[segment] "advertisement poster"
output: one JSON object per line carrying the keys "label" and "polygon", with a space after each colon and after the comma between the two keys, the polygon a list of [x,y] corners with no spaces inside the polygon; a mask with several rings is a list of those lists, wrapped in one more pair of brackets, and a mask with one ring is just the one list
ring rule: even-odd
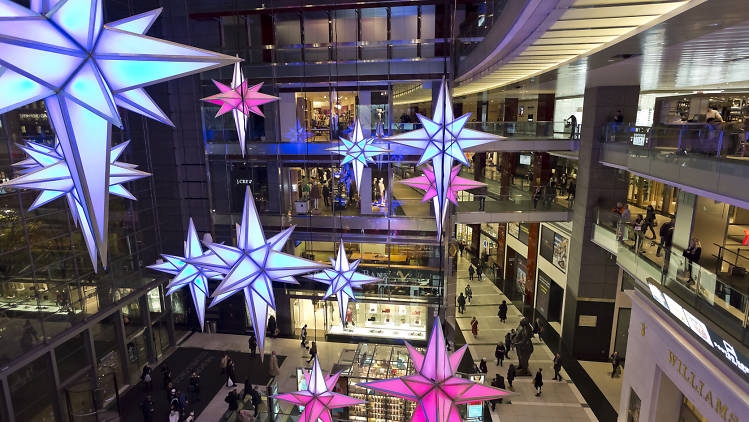
{"label": "advertisement poster", "polygon": [[526,271],[525,267],[521,267],[520,265],[517,266],[516,275],[516,280],[519,290],[524,292],[527,279],[526,275]]}
{"label": "advertisement poster", "polygon": [[564,272],[566,273],[566,270],[568,259],[569,239],[556,233],[554,235],[554,250],[552,263]]}
{"label": "advertisement poster", "polygon": [[538,289],[536,293],[536,308],[540,314],[545,318],[543,319],[549,320],[548,311],[550,296],[551,285],[552,281],[551,278],[542,271],[538,271],[538,281],[537,285]]}
{"label": "advertisement poster", "polygon": [[540,243],[539,254],[541,256],[549,262],[553,262],[554,250],[554,231],[548,227],[542,226]]}

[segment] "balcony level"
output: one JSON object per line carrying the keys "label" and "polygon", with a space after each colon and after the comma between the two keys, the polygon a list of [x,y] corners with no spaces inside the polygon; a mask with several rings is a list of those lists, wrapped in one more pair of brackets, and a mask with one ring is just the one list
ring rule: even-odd
{"label": "balcony level", "polygon": [[747,149],[747,137],[744,129],[727,124],[687,123],[689,124],[655,126],[611,125],[604,128],[600,161],[604,165],[624,169],[634,174],[675,186],[685,191],[744,208],[749,207],[749,192],[746,188],[746,181],[749,176],[749,155]]}

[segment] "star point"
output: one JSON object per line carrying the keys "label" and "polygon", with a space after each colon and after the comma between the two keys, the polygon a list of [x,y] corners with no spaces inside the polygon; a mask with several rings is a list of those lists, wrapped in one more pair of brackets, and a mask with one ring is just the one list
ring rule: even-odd
{"label": "star point", "polygon": [[390,150],[374,144],[377,138],[373,137],[364,137],[360,121],[357,117],[349,139],[344,138],[340,138],[341,143],[333,147],[327,148],[326,150],[342,155],[344,157],[341,163],[342,166],[346,164],[351,163],[354,170],[354,175],[358,191],[360,189],[361,179],[364,167],[369,163],[374,161],[372,158],[377,155],[390,152]]}
{"label": "star point", "polygon": [[499,398],[509,394],[504,390],[487,386],[456,376],[457,369],[466,349],[467,345],[452,354],[448,353],[439,318],[436,317],[426,351],[422,354],[406,342],[407,347],[417,373],[413,375],[390,379],[367,382],[358,385],[369,389],[409,400],[418,403],[411,418],[411,422],[458,422],[462,421],[456,405],[476,401],[485,401]]}
{"label": "star point", "polygon": [[237,62],[235,58],[150,37],[144,35],[159,14],[160,9],[104,25],[101,0],[32,0],[30,10],[9,0],[0,1],[0,91],[0,114],[44,98],[50,121],[59,141],[61,154],[68,169],[76,208],[74,216],[84,229],[87,245],[95,250],[90,255],[95,268],[97,254],[106,268],[108,253],[108,208],[110,189],[110,143],[111,125],[122,127],[118,106],[171,125],[166,115],[141,87]]}

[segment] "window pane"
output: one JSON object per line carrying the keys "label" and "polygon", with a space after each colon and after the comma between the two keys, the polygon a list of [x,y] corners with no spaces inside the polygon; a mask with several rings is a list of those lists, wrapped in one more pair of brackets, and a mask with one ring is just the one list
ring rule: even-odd
{"label": "window pane", "polygon": [[89,363],[87,358],[87,354],[84,349],[84,337],[82,332],[56,348],[55,353],[60,381],[65,382],[74,374],[86,367]]}
{"label": "window pane", "polygon": [[39,382],[53,379],[50,366],[49,355],[44,355],[25,367],[11,374],[8,378],[16,421],[55,421],[53,403],[55,395],[53,382]]}

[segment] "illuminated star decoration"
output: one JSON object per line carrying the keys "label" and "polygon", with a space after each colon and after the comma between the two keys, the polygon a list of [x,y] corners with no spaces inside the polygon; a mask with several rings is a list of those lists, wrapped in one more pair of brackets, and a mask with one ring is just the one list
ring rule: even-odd
{"label": "illuminated star decoration", "polygon": [[274,395],[273,397],[305,408],[300,416],[299,420],[303,422],[316,422],[320,420],[324,422],[332,422],[330,411],[332,409],[347,407],[365,403],[368,402],[343,395],[332,391],[339,377],[341,372],[334,374],[324,376],[317,357],[315,355],[311,374],[304,370],[304,374],[308,389],[291,393]]}
{"label": "illuminated star decoration", "polygon": [[355,272],[361,260],[360,258],[349,264],[342,241],[340,242],[337,257],[335,260],[331,257],[332,268],[326,268],[322,272],[313,274],[306,276],[307,278],[330,285],[323,297],[323,301],[332,295],[335,295],[338,301],[342,325],[345,322],[345,315],[348,308],[348,299],[356,300],[352,288],[360,289],[364,284],[382,281],[382,279]]}
{"label": "illuminated star decoration", "polygon": [[[30,157],[13,165],[20,168],[20,176],[0,185],[5,188],[31,189],[42,191],[28,210],[33,210],[63,196],[66,197],[75,225],[80,224],[87,245],[92,245],[94,240],[94,234],[91,227],[88,223],[79,192],[76,188],[67,163],[64,159],[60,143],[57,139],[55,148],[31,141],[19,146]],[[136,169],[136,165],[116,161],[130,142],[126,141],[110,149],[109,170],[109,193],[129,199],[135,200],[136,198],[121,184],[149,176],[150,174]],[[88,251],[92,262],[96,262],[96,249],[89,247]]]}
{"label": "illuminated star decoration", "polygon": [[279,99],[276,97],[258,92],[264,83],[260,83],[249,87],[241,70],[240,63],[235,63],[231,87],[214,80],[213,81],[221,93],[201,99],[204,101],[215,104],[222,105],[216,115],[217,117],[231,111],[234,119],[238,137],[243,157],[245,153],[246,125],[249,114],[254,113],[264,118],[264,115],[258,106]]}
{"label": "illuminated star decoration", "polygon": [[[402,180],[399,182],[409,186],[426,191],[422,201],[425,202],[432,198],[434,205],[438,232],[440,232],[445,219],[447,207],[442,208],[437,196],[437,191],[434,172],[432,167],[428,165],[422,168],[423,175],[418,177]],[[486,186],[486,184],[458,176],[462,166],[458,165],[452,168],[450,175],[449,183],[446,196],[448,200],[458,206],[456,192]]]}
{"label": "illuminated star decoration", "polygon": [[291,226],[266,241],[251,189],[247,186],[242,217],[237,236],[237,247],[215,243],[205,244],[213,252],[188,261],[192,264],[221,273],[226,275],[212,295],[211,308],[235,293],[243,292],[260,348],[262,358],[268,307],[275,309],[272,281],[298,284],[293,276],[322,269],[325,265],[281,252],[296,226]]}
{"label": "illuminated star decoration", "polygon": [[425,355],[423,355],[407,342],[405,343],[418,374],[363,383],[357,385],[418,403],[411,418],[411,422],[460,422],[461,418],[457,408],[458,404],[496,399],[509,394],[505,391],[494,387],[485,386],[466,379],[455,376],[459,364],[467,347],[467,344],[451,355],[448,354],[439,318],[436,317]]}
{"label": "illuminated star decoration", "polygon": [[155,264],[147,267],[156,270],[176,275],[166,287],[169,291],[165,294],[169,295],[185,286],[189,286],[201,329],[202,332],[204,326],[205,306],[206,299],[209,294],[208,285],[208,279],[218,279],[222,277],[220,273],[199,267],[188,262],[190,260],[204,255],[193,221],[191,218],[189,224],[187,238],[184,244],[184,256],[180,257],[171,255],[163,254],[164,262]]}
{"label": "illuminated star decoration", "polygon": [[297,120],[294,128],[290,128],[285,137],[292,142],[301,143],[306,142],[306,139],[315,135],[306,131],[301,124],[299,120]]}
{"label": "illuminated star decoration", "polygon": [[91,236],[85,236],[89,251],[94,251],[92,262],[95,270],[97,252],[105,268],[107,264],[108,214],[111,145],[110,140],[111,125],[122,126],[118,106],[167,124],[172,124],[166,115],[141,87],[237,62],[235,58],[150,37],[144,35],[160,13],[159,9],[103,25],[102,0],[32,0],[30,10],[10,0],[0,0],[0,98],[0,114],[44,98],[50,120],[59,140],[60,152],[68,169],[80,207],[78,214],[84,230],[90,230]]}
{"label": "illuminated star decoration", "polygon": [[466,114],[456,119],[454,116],[447,86],[445,79],[443,79],[432,120],[418,114],[417,115],[424,128],[388,137],[384,140],[412,147],[422,150],[422,155],[418,163],[420,165],[431,160],[435,178],[436,197],[442,210],[446,209],[453,160],[468,166],[468,161],[463,151],[466,148],[472,147],[502,139],[500,136],[465,128],[464,127],[471,113]]}
{"label": "illuminated star decoration", "polygon": [[340,164],[342,166],[350,162],[354,170],[354,175],[358,191],[360,190],[361,178],[364,166],[369,162],[373,162],[372,157],[384,153],[391,152],[387,149],[373,144],[376,139],[372,137],[364,137],[359,119],[357,118],[354,124],[354,129],[350,136],[350,139],[340,138],[341,143],[333,147],[325,149],[344,156]]}

